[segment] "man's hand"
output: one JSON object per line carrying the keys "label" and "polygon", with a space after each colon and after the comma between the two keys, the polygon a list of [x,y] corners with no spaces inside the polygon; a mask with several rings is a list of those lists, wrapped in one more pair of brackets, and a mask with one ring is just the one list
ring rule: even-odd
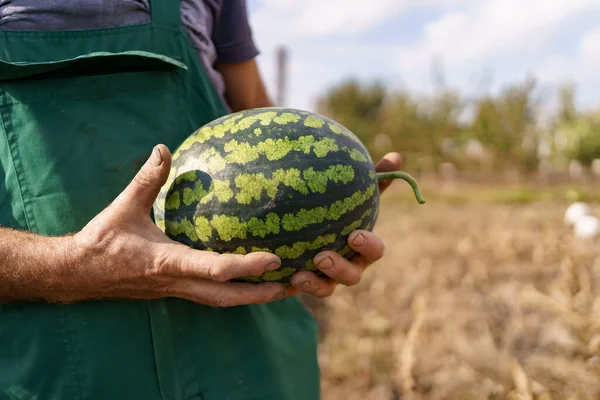
{"label": "man's hand", "polygon": [[81,293],[96,291],[98,295],[147,299],[167,296],[184,298],[199,303],[214,306],[230,306],[263,303],[282,298],[287,294],[284,285],[270,283],[261,285],[226,282],[232,279],[245,276],[255,276],[279,267],[281,260],[272,253],[258,252],[245,255],[223,254],[195,250],[169,239],[152,221],[149,216],[150,209],[169,173],[171,161],[170,151],[164,146],[159,145],[131,183],[106,210],[101,213],[73,238],[83,257],[84,264],[95,266],[105,273],[97,275],[94,282]]}
{"label": "man's hand", "polygon": [[[326,278],[319,277],[312,272],[302,271],[295,274],[290,281],[295,290],[294,294],[301,291],[319,298],[324,298],[332,295],[338,284],[349,286],[359,283],[363,272],[370,265],[381,258],[384,252],[384,245],[382,240],[370,231],[356,230],[349,235],[348,245],[358,253],[349,260],[332,251],[325,251],[316,255],[314,259],[316,267],[328,277]],[[396,171],[402,169],[402,159],[398,153],[388,153],[376,164],[376,171],[382,172]],[[391,181],[378,183],[381,193],[389,187]]]}
{"label": "man's hand", "polygon": [[167,297],[178,297],[206,305],[223,307],[264,303],[286,297],[285,285],[277,283],[258,284],[226,282],[234,278],[259,275],[266,271],[278,268],[281,260],[272,253],[258,252],[246,255],[220,254],[195,250],[169,239],[150,219],[150,209],[161,187],[167,180],[171,162],[171,154],[165,146],[159,145],[128,187],[104,210],[75,235],[61,238],[48,238],[5,230],[0,231],[0,259],[2,266],[0,273],[0,299],[31,299],[58,302],[72,302],[90,299],[113,298],[153,299]]}

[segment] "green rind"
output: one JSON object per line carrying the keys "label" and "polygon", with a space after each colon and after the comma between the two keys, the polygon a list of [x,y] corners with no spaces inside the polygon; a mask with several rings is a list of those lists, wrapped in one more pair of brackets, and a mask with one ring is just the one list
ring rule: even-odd
{"label": "green rind", "polygon": [[237,279],[246,282],[289,281],[296,270],[316,270],[312,260],[322,250],[331,249],[350,259],[354,253],[347,245],[347,237],[355,229],[371,229],[376,222],[379,204],[379,192],[373,163],[364,145],[348,130],[328,118],[303,111],[277,108],[266,108],[245,111],[226,116],[206,125],[190,136],[173,154],[171,172],[154,205],[155,222],[168,236],[193,248],[228,253],[246,254],[252,251],[268,251],[279,255],[283,262],[279,270],[259,276]]}

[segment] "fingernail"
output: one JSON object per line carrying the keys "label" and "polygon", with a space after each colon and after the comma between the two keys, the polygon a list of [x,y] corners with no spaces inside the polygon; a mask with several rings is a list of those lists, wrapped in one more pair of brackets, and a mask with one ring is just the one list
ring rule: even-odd
{"label": "fingernail", "polygon": [[273,297],[273,301],[277,301],[283,299],[285,296],[286,298],[286,292],[284,291],[279,293]]}
{"label": "fingernail", "polygon": [[326,256],[317,261],[316,264],[319,269],[327,269],[332,267],[333,266],[333,262],[331,258]]}
{"label": "fingernail", "polygon": [[355,246],[360,246],[364,244],[366,240],[365,235],[358,233],[352,241],[352,244]]}
{"label": "fingernail", "polygon": [[280,263],[277,261],[273,261],[269,263],[264,268],[266,272],[271,271],[273,271],[279,268],[280,267]]}
{"label": "fingernail", "polygon": [[307,289],[311,286],[311,282],[307,280],[308,281],[305,281],[299,284],[298,287],[301,289]]}
{"label": "fingernail", "polygon": [[163,162],[163,158],[161,153],[158,147],[155,147],[153,150],[151,157],[151,161],[152,165],[156,166],[156,167],[160,166]]}

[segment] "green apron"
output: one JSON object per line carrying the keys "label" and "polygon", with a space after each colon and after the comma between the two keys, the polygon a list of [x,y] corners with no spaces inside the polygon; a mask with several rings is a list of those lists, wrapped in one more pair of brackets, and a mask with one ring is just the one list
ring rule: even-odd
{"label": "green apron", "polygon": [[[153,0],[151,4],[152,23],[147,24],[89,31],[0,32],[0,224],[45,235],[59,235],[78,231],[125,188],[157,143],[165,143],[172,151],[195,129],[227,112],[206,74],[180,23],[179,1]],[[90,301],[69,305],[23,302],[0,305],[0,399],[90,399],[198,400],[287,399],[310,400],[319,398],[319,371],[317,361],[317,329],[313,318],[296,297],[264,305],[227,308],[210,308],[179,299]]]}

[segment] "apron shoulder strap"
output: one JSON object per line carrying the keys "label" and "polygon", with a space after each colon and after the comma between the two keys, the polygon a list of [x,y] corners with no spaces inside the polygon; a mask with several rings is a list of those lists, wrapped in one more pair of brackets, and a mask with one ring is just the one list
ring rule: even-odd
{"label": "apron shoulder strap", "polygon": [[181,27],[180,0],[150,0],[150,7],[152,23],[157,23],[174,27]]}

